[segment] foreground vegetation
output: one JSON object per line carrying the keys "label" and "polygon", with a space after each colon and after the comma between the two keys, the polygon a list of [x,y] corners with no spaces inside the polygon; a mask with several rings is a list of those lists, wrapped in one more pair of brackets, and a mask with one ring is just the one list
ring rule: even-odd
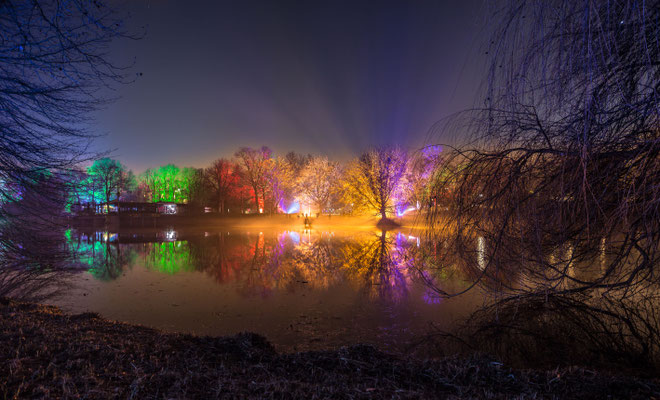
{"label": "foreground vegetation", "polygon": [[660,382],[601,373],[575,367],[548,371],[515,371],[486,358],[445,359],[433,361],[407,359],[383,353],[371,347],[359,345],[335,350],[278,355],[263,337],[248,333],[226,338],[199,337],[163,333],[152,329],[107,321],[95,314],[65,315],[58,308],[0,299],[0,377],[0,392],[4,398],[30,398],[37,397],[60,398],[211,398],[228,396],[243,398],[410,398],[429,397],[466,398],[647,398],[660,396]]}

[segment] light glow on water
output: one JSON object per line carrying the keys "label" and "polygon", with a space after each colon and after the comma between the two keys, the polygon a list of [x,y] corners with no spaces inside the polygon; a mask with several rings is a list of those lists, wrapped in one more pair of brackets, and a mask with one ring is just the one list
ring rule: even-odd
{"label": "light glow on water", "polygon": [[[105,241],[106,233],[68,231],[62,238],[91,274],[77,274],[76,289],[53,302],[70,312],[97,312],[109,319],[141,324],[171,331],[210,335],[228,335],[248,330],[262,334],[277,346],[318,349],[360,342],[379,344],[404,343],[402,338],[415,332],[423,332],[429,323],[448,325],[456,316],[465,315],[479,302],[467,299],[442,301],[416,278],[415,260],[420,259],[411,251],[425,248],[417,233],[301,229],[277,230],[261,229],[250,234],[245,230],[212,231],[207,228],[198,232],[176,229],[118,233],[114,241]],[[464,283],[433,276],[438,270],[430,270],[425,277],[440,285],[454,287]]]}

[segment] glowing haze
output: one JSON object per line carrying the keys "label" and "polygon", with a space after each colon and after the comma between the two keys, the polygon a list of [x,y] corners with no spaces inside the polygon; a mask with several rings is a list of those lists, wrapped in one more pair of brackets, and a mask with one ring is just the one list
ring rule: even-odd
{"label": "glowing haze", "polygon": [[135,60],[136,83],[119,88],[119,99],[100,114],[98,130],[108,135],[97,142],[100,149],[117,149],[112,155],[137,172],[149,167],[173,163],[184,166],[202,167],[221,156],[231,156],[239,146],[270,146],[277,154],[289,151],[322,154],[338,160],[346,159],[371,146],[396,145],[412,148],[422,145],[432,124],[447,115],[471,105],[480,60],[465,61],[474,53],[474,42],[483,2],[475,0],[456,2],[424,1],[406,2],[342,1],[167,1],[119,1],[115,6],[130,12],[129,26],[134,29],[147,28],[143,40],[118,44],[113,50],[120,60]]}

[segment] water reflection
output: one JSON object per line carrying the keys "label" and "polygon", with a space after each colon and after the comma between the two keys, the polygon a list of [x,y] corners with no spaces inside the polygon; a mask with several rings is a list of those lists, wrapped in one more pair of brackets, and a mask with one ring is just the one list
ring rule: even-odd
{"label": "water reflection", "polygon": [[264,334],[277,345],[290,349],[316,349],[359,342],[390,346],[405,346],[406,338],[427,333],[430,325],[449,327],[476,307],[482,300],[477,292],[457,300],[443,299],[426,282],[447,288],[464,288],[469,276],[452,265],[442,263],[436,254],[442,243],[428,243],[416,232],[340,230],[332,231],[295,229],[283,230],[207,230],[187,229],[103,231],[69,230],[62,245],[77,263],[90,273],[78,273],[75,289],[55,302],[69,312],[93,311],[111,319],[148,325],[172,331],[214,335],[227,335],[247,330]]}
{"label": "water reflection", "polygon": [[511,293],[518,293],[532,291],[542,291],[551,289],[570,290],[591,281],[601,283],[607,282],[612,266],[620,255],[612,254],[612,243],[604,238],[597,238],[588,243],[570,242],[544,248],[537,253],[528,249],[516,249],[516,251],[497,245],[497,242],[480,235],[448,238],[429,233],[424,238],[426,245],[422,245],[417,253],[430,259],[422,265],[426,272],[432,272],[440,279],[427,279],[430,287],[438,294],[445,297],[465,293],[462,289],[447,291],[437,285],[443,281],[447,280],[448,274],[458,274],[460,280],[464,281],[467,288],[478,287],[484,294],[505,291]]}
{"label": "water reflection", "polygon": [[69,277],[79,271],[70,261],[69,252],[63,248],[61,238],[64,234],[63,229],[58,229],[59,227],[37,221],[13,221],[4,219],[0,225],[0,297],[10,297],[30,301],[43,301],[65,292],[69,287]]}
{"label": "water reflection", "polygon": [[408,294],[408,288],[410,281],[410,264],[413,258],[407,238],[400,233],[395,235],[383,231],[361,241],[352,241],[341,247],[342,255],[342,266],[354,280],[358,284],[362,285],[363,290],[370,292],[373,296],[395,300],[400,300]]}
{"label": "water reflection", "polygon": [[293,292],[303,285],[308,288],[326,289],[335,284],[345,281],[372,297],[398,301],[408,295],[414,269],[410,268],[415,258],[413,250],[419,249],[420,238],[393,232],[365,232],[349,236],[309,230],[270,232],[190,232],[169,230],[148,232],[90,232],[71,230],[66,235],[67,248],[71,251],[79,265],[85,266],[96,279],[106,281],[117,279],[127,269],[139,264],[150,270],[170,275],[186,272],[204,272],[219,284],[234,284],[242,295],[266,297],[275,290]]}

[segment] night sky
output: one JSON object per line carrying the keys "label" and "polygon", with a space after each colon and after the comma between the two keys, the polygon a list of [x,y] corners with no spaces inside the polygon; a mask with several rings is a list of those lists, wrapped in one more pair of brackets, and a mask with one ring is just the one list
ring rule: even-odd
{"label": "night sky", "polygon": [[425,143],[430,126],[441,118],[473,104],[484,60],[479,57],[477,41],[484,7],[483,0],[441,1],[272,1],[126,0],[113,2],[117,8],[130,12],[129,28],[137,32],[145,26],[146,34],[142,40],[116,43],[111,51],[119,61],[136,60],[130,74],[142,73],[134,83],[117,88],[119,99],[100,113],[96,129],[108,135],[96,142],[100,149],[115,149],[112,155],[137,172],[171,162],[184,166],[203,167],[215,158],[231,156],[239,146],[268,146],[281,155],[290,150],[324,155],[343,161],[369,147],[395,144],[412,150]]}

